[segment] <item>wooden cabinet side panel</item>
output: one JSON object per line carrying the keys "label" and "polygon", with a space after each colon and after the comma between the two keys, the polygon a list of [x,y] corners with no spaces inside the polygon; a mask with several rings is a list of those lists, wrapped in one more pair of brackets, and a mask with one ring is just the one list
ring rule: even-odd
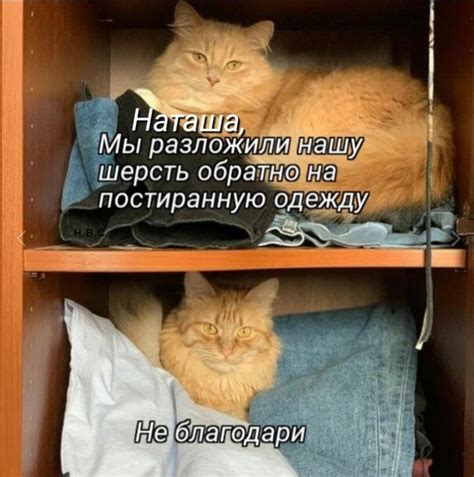
{"label": "wooden cabinet side panel", "polygon": [[474,3],[470,0],[458,0],[451,2],[437,1],[435,40],[436,63],[435,70],[435,93],[449,105],[455,122],[456,174],[456,197],[458,215],[470,218],[474,217],[474,164],[472,159],[474,147]]}
{"label": "wooden cabinet side panel", "polygon": [[0,379],[1,383],[0,396],[0,476],[15,476],[21,474],[21,414],[22,392],[22,295],[23,251],[20,241],[23,228],[22,206],[23,194],[23,105],[22,101],[23,49],[23,2],[1,2],[1,33],[2,45],[1,52],[2,80],[1,103],[2,109],[1,160],[1,290]]}
{"label": "wooden cabinet side panel", "polygon": [[[444,467],[443,470],[451,475],[462,475],[469,477],[474,476],[474,262],[472,255],[472,238],[468,254],[468,270],[464,280],[457,280],[453,283],[440,283],[440,291],[436,291],[446,305],[442,315],[446,325],[440,337],[438,350],[443,361],[434,362],[434,369],[439,364],[441,370],[450,369],[449,375],[437,377],[437,387],[444,386],[446,390],[438,390],[454,407],[450,409],[444,406],[439,407],[440,421],[446,422],[447,427],[441,436],[444,446],[451,447],[457,446],[459,455],[454,465],[458,466],[463,464],[463,470],[456,473],[453,467]],[[474,3],[470,0],[458,0],[451,2],[437,2],[436,41],[436,68],[435,87],[440,96],[450,104],[455,122],[456,154],[456,192],[458,215],[472,220],[474,216]],[[454,437],[449,431],[456,425],[456,433]],[[452,389],[452,383],[458,383],[462,387]],[[458,433],[462,425],[462,434]]]}
{"label": "wooden cabinet side panel", "polygon": [[474,476],[474,238],[470,238],[468,254],[469,259],[468,278],[468,288],[467,292],[468,302],[468,314],[466,324],[466,348],[465,359],[466,375],[465,398],[464,423],[464,473],[465,477],[470,477]]}
{"label": "wooden cabinet side panel", "polygon": [[104,314],[107,308],[108,286],[102,275],[60,274],[48,274],[43,278],[25,278],[25,288],[23,346],[24,350],[23,395],[22,470],[25,477],[39,477],[60,475],[60,455],[61,437],[69,376],[70,350],[64,320],[64,298],[70,298],[82,304],[98,314]]}
{"label": "wooden cabinet side panel", "polygon": [[[465,353],[466,347],[467,303],[467,272],[463,270],[436,270],[434,274],[435,308],[434,325],[432,337],[419,356],[419,372],[426,396],[427,406],[425,418],[429,437],[434,447],[432,477],[463,476],[463,456],[465,427],[464,420],[466,373]],[[422,273],[418,273],[412,284],[413,289],[417,288],[420,296],[424,295],[424,279]],[[422,316],[423,306],[422,306],[416,315]],[[423,305],[424,299],[418,301]]]}
{"label": "wooden cabinet side panel", "polygon": [[82,82],[86,81],[94,97],[107,97],[109,93],[109,75],[110,57],[108,25],[98,21],[94,7],[86,0],[25,1],[25,62],[24,66],[25,124],[25,179],[24,198],[26,206],[24,211],[25,243],[28,247],[56,244],[60,241],[58,227],[62,189],[75,136],[74,119],[74,104],[80,100]]}

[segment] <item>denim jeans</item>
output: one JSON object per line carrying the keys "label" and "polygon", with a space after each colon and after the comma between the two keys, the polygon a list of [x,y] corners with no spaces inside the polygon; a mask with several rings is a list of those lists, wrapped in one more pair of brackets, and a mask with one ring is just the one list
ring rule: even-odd
{"label": "denim jeans", "polygon": [[115,164],[115,157],[111,154],[98,154],[100,138],[102,133],[106,133],[112,139],[117,130],[118,107],[114,100],[103,98],[79,102],[74,107],[76,132],[77,136],[71,152],[67,174],[63,187],[61,209],[64,210],[71,205],[81,201],[89,196],[91,192],[98,189],[103,185],[98,178],[100,164]]}
{"label": "denim jeans", "polygon": [[[349,247],[423,247],[426,243],[426,237],[424,221],[424,217],[408,232],[395,232],[390,224],[379,222],[340,224],[327,224],[315,222],[303,217],[297,217],[284,213],[278,213],[271,224],[259,246],[282,246],[293,247],[300,246],[306,243],[318,247],[338,246]],[[441,246],[454,245],[460,240],[455,231],[456,216],[450,210],[444,209],[435,209],[432,213],[432,240],[433,246]]]}
{"label": "denim jeans", "polygon": [[280,449],[301,477],[379,477],[411,476],[415,454],[415,418],[414,411],[417,355],[414,347],[416,339],[414,325],[410,311],[404,306],[380,305],[357,309],[283,316],[275,318],[275,328],[282,341],[283,349],[279,364],[278,383],[272,390],[257,395],[251,406],[250,419],[253,424],[306,425],[306,443],[284,443]]}
{"label": "denim jeans", "polygon": [[[195,248],[233,248],[254,246],[262,239],[275,214],[272,197],[274,192],[259,181],[235,180],[232,186],[232,194],[251,196],[256,193],[266,194],[268,199],[264,207],[253,202],[235,210],[231,203],[225,202],[219,207],[214,206],[214,200],[208,201],[208,197],[229,197],[227,187],[214,177],[204,182],[199,179],[199,171],[204,166],[212,168],[222,160],[228,160],[236,167],[245,168],[246,164],[242,156],[206,152],[201,154],[191,153],[203,138],[200,134],[186,131],[179,126],[175,132],[172,122],[168,122],[165,132],[148,131],[143,121],[133,131],[132,127],[137,108],[143,118],[150,112],[149,105],[137,94],[129,90],[115,100],[118,108],[117,131],[134,144],[141,140],[141,149],[130,154],[120,150],[114,159],[119,166],[145,167],[148,172],[147,177],[135,184],[119,175],[119,179],[95,190],[83,200],[68,207],[62,214],[60,220],[60,233],[63,240],[82,246],[94,247],[130,245],[140,245],[153,248],[171,246]],[[187,180],[163,180],[154,180],[151,168],[165,168],[179,165],[187,172]],[[191,141],[191,147],[185,152],[164,151],[150,155],[152,145],[158,138],[165,144],[172,139],[178,143],[184,139]],[[103,192],[115,194],[122,193],[126,203],[137,198],[136,206],[119,207],[112,199],[110,207],[105,207],[100,198]],[[140,199],[140,194],[149,194],[150,201]],[[176,206],[172,196],[181,202],[181,206]]]}

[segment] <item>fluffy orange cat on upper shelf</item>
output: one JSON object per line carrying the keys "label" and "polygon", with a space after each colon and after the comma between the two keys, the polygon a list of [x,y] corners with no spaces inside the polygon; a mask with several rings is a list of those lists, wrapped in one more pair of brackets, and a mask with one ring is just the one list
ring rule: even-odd
{"label": "fluffy orange cat on upper shelf", "polygon": [[[151,73],[150,88],[157,97],[155,108],[165,114],[237,114],[248,136],[292,137],[289,155],[275,154],[251,155],[246,159],[252,163],[298,164],[302,169],[315,162],[327,164],[336,162],[333,155],[297,154],[297,142],[300,137],[351,137],[365,138],[356,161],[337,159],[337,181],[307,181],[304,173],[299,180],[270,183],[274,187],[288,192],[303,191],[367,191],[370,195],[361,214],[339,213],[332,209],[309,210],[309,215],[319,218],[345,222],[374,220],[389,221],[397,230],[406,230],[423,212],[425,201],[425,168],[427,145],[427,91],[422,82],[395,68],[369,67],[356,67],[321,73],[307,70],[280,70],[273,67],[267,57],[274,28],[272,21],[262,21],[247,27],[204,19],[186,2],[178,2],[173,27],[175,37],[166,50],[157,60]],[[448,109],[437,102],[434,108],[434,156],[432,170],[433,204],[438,205],[450,195],[453,181],[453,125]]]}

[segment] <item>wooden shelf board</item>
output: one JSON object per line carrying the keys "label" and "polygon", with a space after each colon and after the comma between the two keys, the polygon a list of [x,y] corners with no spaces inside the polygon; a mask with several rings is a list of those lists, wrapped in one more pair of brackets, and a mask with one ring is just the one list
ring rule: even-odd
{"label": "wooden shelf board", "polygon": [[[82,249],[59,246],[46,248],[28,249],[24,250],[24,271],[29,272],[110,272],[114,273],[127,272],[169,272],[280,269],[328,268],[424,268],[424,251],[420,249],[354,249],[332,248],[317,249],[313,248],[264,248],[233,250],[204,250],[170,249],[153,250],[145,249],[124,250],[112,249]],[[435,249],[433,253],[433,268],[464,268],[466,264],[466,252],[462,249]]]}

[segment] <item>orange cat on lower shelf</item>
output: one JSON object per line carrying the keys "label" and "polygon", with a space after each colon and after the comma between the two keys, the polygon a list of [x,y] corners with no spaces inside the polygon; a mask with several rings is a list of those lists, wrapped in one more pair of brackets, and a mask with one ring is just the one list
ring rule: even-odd
{"label": "orange cat on lower shelf", "polygon": [[110,315],[118,329],[128,336],[153,364],[161,366],[175,376],[195,402],[242,419],[246,419],[250,401],[257,392],[271,388],[275,380],[280,349],[279,340],[273,330],[271,306],[278,289],[278,280],[270,279],[249,290],[213,287],[200,273],[187,273],[185,277],[185,294],[179,305],[166,316],[161,329],[162,308],[158,300],[141,288],[127,287],[117,289],[111,294]]}

